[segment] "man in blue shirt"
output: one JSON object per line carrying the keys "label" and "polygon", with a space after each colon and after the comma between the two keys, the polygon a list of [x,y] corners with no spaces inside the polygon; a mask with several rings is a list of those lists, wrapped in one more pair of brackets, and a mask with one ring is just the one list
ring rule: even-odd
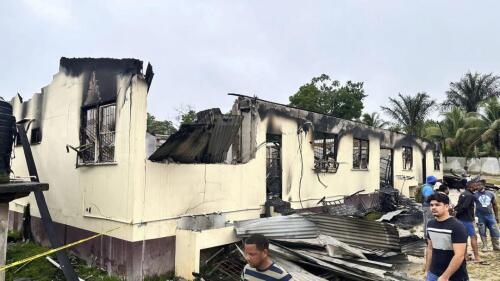
{"label": "man in blue shirt", "polygon": [[426,183],[422,186],[421,191],[421,192],[423,199],[422,207],[423,217],[424,229],[424,233],[426,233],[428,221],[434,218],[434,217],[430,209],[430,205],[428,201],[428,199],[434,192],[434,186],[437,182],[437,178],[434,176],[428,176],[426,179]]}
{"label": "man in blue shirt", "polygon": [[494,251],[500,251],[500,247],[499,242],[500,233],[497,224],[499,222],[497,205],[496,204],[496,198],[494,193],[485,189],[485,180],[480,180],[478,189],[474,195],[475,196],[476,214],[478,218],[478,228],[482,243],[482,251],[488,251],[487,240],[487,234],[486,230],[489,230]]}

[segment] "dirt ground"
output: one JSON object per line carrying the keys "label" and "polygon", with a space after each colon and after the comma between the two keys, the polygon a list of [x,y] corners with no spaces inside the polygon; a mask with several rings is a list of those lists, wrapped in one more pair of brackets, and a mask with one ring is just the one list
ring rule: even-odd
{"label": "dirt ground", "polygon": [[[488,265],[475,264],[471,262],[467,262],[467,269],[469,273],[469,277],[471,281],[500,281],[500,252],[493,252],[491,249],[491,242],[489,242],[490,251],[486,252],[480,252],[481,258],[489,263]],[[424,280],[424,259],[410,256],[409,259],[412,263],[403,267],[402,270],[414,278]],[[453,204],[457,203],[459,195],[459,192],[455,190],[450,190],[450,199]],[[415,235],[423,236],[423,226],[419,226],[415,228]],[[469,243],[468,249],[468,253],[472,255],[472,251]],[[500,195],[497,191],[497,199]],[[481,243],[479,240],[479,247],[481,247]]]}

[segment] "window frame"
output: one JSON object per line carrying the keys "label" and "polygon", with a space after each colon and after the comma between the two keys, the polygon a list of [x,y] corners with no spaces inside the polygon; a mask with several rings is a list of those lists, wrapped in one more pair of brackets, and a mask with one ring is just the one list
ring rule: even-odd
{"label": "window frame", "polygon": [[436,171],[440,171],[441,169],[441,154],[439,150],[434,150],[433,152],[433,156],[434,170]]}
{"label": "window frame", "polygon": [[[77,157],[77,166],[108,164],[112,164],[116,163],[115,159],[116,125],[117,116],[116,111],[116,103],[114,100],[113,102],[82,107],[81,112],[80,144],[80,150]],[[89,126],[89,121],[93,119],[88,118],[89,111],[95,111],[91,130],[86,130]],[[87,160],[84,156],[90,148],[93,153],[93,157]],[[103,145],[105,136],[111,136],[112,141],[105,146]],[[112,149],[107,154],[112,154],[111,158],[106,158],[104,150],[111,147]],[[104,118],[111,118],[105,120],[111,120],[111,123],[104,123]],[[110,107],[114,108],[105,113],[105,110]],[[87,132],[93,132],[93,136],[89,136]]]}
{"label": "window frame", "polygon": [[36,127],[38,128],[32,128],[30,134],[30,144],[40,144],[42,141],[42,131],[40,127]]}
{"label": "window frame", "polygon": [[[412,170],[413,166],[413,147],[407,146],[403,146],[402,156],[403,164],[403,170]],[[408,151],[410,152],[409,168],[408,169],[407,163],[408,165],[408,160],[406,156],[408,154],[407,150]]]}
{"label": "window frame", "polygon": [[313,147],[314,169],[315,173],[336,173],[339,165],[337,161],[338,147],[338,135],[334,134],[318,132],[313,135],[313,139],[311,143]]}
{"label": "window frame", "polygon": [[[353,154],[352,169],[355,170],[368,170],[369,166],[369,161],[370,143],[368,139],[354,138],[353,139]],[[363,151],[366,151],[366,161],[365,166],[362,165],[363,159]],[[366,148],[365,150],[362,143],[366,143]],[[355,146],[357,141],[359,145]],[[356,163],[358,163],[358,166],[356,166]],[[356,149],[358,150],[356,153]]]}

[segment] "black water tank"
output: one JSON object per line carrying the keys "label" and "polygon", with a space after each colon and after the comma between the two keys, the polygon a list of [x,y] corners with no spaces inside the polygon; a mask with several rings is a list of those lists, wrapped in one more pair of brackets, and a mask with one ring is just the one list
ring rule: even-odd
{"label": "black water tank", "polygon": [[0,183],[5,183],[9,181],[10,169],[10,162],[13,144],[16,133],[15,118],[12,114],[12,106],[7,102],[0,100]]}

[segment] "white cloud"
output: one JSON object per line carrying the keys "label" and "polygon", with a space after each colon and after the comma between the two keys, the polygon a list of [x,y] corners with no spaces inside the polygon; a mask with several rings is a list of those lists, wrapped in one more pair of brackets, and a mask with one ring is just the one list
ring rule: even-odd
{"label": "white cloud", "polygon": [[55,24],[61,25],[69,23],[72,18],[71,4],[69,0],[23,0],[25,6],[34,14],[41,19],[48,21]]}

